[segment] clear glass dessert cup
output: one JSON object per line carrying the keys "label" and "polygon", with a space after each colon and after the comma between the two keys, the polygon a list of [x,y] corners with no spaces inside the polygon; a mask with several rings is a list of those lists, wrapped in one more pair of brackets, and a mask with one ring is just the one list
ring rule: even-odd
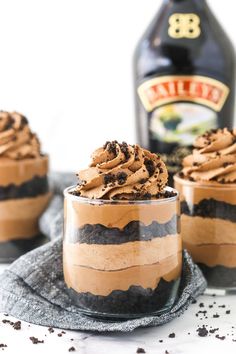
{"label": "clear glass dessert cup", "polygon": [[13,261],[25,253],[41,245],[47,241],[47,238],[40,233],[39,226],[39,218],[47,207],[51,198],[51,194],[49,190],[49,185],[47,176],[49,159],[47,155],[43,155],[36,158],[28,158],[20,160],[16,160],[2,157],[0,159],[0,263],[8,263]]}
{"label": "clear glass dessert cup", "polygon": [[[83,313],[96,317],[117,318],[136,318],[146,315],[168,311],[173,305],[177,297],[182,267],[182,244],[179,229],[179,205],[178,194],[173,197],[162,199],[138,201],[115,201],[83,198],[71,194],[75,187],[71,187],[65,190],[65,213],[63,251],[63,261],[64,277],[70,296]],[[166,191],[175,191],[167,186]]]}
{"label": "clear glass dessert cup", "polygon": [[210,291],[221,290],[225,292],[231,293],[236,291],[236,184],[199,183],[186,180],[175,175],[175,188],[180,192],[181,212],[181,233],[183,240],[183,247],[187,249],[192,256],[194,260],[200,267],[208,282],[208,287]]}

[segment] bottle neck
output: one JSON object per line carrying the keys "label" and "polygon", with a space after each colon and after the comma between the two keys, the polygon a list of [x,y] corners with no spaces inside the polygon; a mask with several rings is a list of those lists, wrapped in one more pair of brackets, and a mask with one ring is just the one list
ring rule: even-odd
{"label": "bottle neck", "polygon": [[167,0],[168,2],[172,2],[176,3],[181,2],[189,2],[198,3],[196,4],[201,3],[206,3],[206,0]]}
{"label": "bottle neck", "polygon": [[207,1],[205,0],[164,0],[165,2],[174,3],[185,3],[183,2],[190,3],[195,3],[197,5],[203,6],[202,5],[207,3]]}
{"label": "bottle neck", "polygon": [[187,4],[185,5],[190,5],[191,7],[191,4],[195,5],[197,7],[202,8],[206,6],[207,6],[207,1],[205,0],[164,0],[164,3],[174,4],[178,4],[178,3],[182,5],[185,3]]}

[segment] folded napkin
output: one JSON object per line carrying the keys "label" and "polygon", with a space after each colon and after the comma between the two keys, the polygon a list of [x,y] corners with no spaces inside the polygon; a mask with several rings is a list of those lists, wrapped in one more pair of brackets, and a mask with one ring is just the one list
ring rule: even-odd
{"label": "folded napkin", "polygon": [[182,314],[196,297],[203,293],[206,287],[206,282],[200,270],[193,262],[187,251],[183,251],[183,267],[179,295],[171,310],[166,314],[151,316],[147,316],[137,319],[117,321],[97,319],[83,315],[80,311],[78,307],[74,306],[70,298],[67,293],[63,277],[62,258],[62,237],[63,215],[63,200],[62,191],[65,187],[76,183],[72,174],[53,174],[51,177],[51,186],[54,196],[49,207],[40,220],[40,225],[42,232],[48,236],[52,240],[45,245],[30,252],[16,260],[0,277],[0,312],[7,313],[19,319],[35,324],[64,329],[93,331],[102,332],[110,332],[114,331],[127,332],[131,331],[139,327],[145,327],[161,325],[168,322]]}

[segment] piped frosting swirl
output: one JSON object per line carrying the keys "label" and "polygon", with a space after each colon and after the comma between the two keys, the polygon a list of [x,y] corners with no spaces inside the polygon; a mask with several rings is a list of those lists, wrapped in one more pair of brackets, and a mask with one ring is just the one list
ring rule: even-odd
{"label": "piped frosting swirl", "polygon": [[102,147],[94,151],[92,155],[92,161],[89,168],[81,171],[77,174],[79,182],[73,194],[92,199],[105,199],[109,200],[116,199],[139,200],[155,198],[160,198],[164,196],[164,189],[168,179],[168,175],[166,167],[164,163],[159,156],[141,148],[139,145],[129,145],[126,143],[119,144],[117,141],[108,142]]}
{"label": "piped frosting swirl", "polygon": [[195,147],[191,155],[187,156],[183,161],[183,169],[179,176],[192,181],[199,182],[232,183],[236,183],[236,130],[229,130],[225,127],[224,129],[212,130],[199,137],[195,140],[194,147]]}
{"label": "piped frosting swirl", "polygon": [[40,156],[40,144],[38,139],[36,135],[32,133],[30,129],[28,124],[28,120],[22,115],[16,112],[9,113],[4,111],[0,111],[0,157],[6,157],[11,159],[18,160],[28,158],[35,158]]}

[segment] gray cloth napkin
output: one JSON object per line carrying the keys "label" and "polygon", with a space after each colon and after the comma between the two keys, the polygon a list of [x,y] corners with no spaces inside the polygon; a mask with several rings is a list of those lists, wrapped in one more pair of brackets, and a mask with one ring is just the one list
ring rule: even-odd
{"label": "gray cloth napkin", "polygon": [[206,282],[200,270],[193,262],[191,258],[185,250],[183,253],[183,268],[179,296],[172,308],[168,313],[160,315],[148,316],[137,319],[118,321],[95,319],[81,314],[79,308],[74,306],[66,291],[66,286],[63,279],[62,256],[62,235],[63,213],[63,204],[62,191],[64,187],[76,183],[71,174],[53,174],[51,178],[51,187],[55,195],[49,207],[42,217],[40,223],[41,229],[52,241],[41,247],[28,253],[17,260],[0,276],[0,312],[5,312],[19,319],[35,324],[64,329],[105,332],[110,332],[114,331],[127,332],[132,331],[139,327],[145,327],[161,325],[168,322],[182,314],[196,297],[203,293],[206,287]]}

